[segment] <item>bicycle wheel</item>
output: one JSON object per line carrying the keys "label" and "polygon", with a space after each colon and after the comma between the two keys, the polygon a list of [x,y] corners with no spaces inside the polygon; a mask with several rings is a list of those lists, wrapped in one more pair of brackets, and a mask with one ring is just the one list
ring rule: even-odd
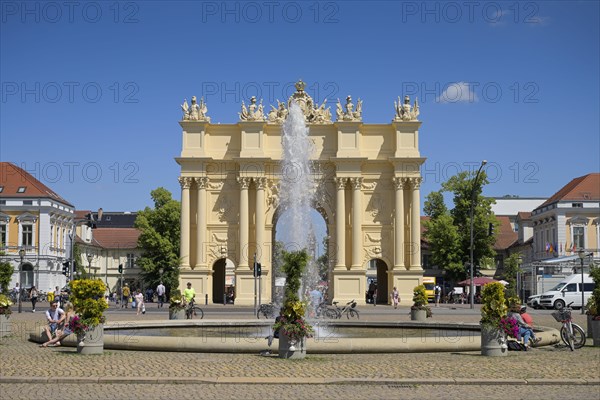
{"label": "bicycle wheel", "polygon": [[561,337],[563,341],[573,352],[575,348],[573,334],[569,332],[567,327],[563,325],[560,332],[561,333]]}
{"label": "bicycle wheel", "polygon": [[195,306],[193,309],[192,314],[193,316],[197,316],[198,317],[201,319],[203,319],[204,314],[202,309],[199,307]]}
{"label": "bicycle wheel", "polygon": [[354,318],[359,319],[359,315],[358,311],[354,309],[350,309],[348,313],[348,318]]}
{"label": "bicycle wheel", "polygon": [[338,318],[338,314],[336,310],[329,308],[325,309],[324,312],[325,317],[326,317],[330,319],[336,319]]}
{"label": "bicycle wheel", "polygon": [[[578,349],[584,346],[586,342],[586,336],[584,330],[579,326],[575,324],[572,324],[573,333],[572,336],[573,345],[574,349]],[[567,329],[563,327],[561,330],[561,337],[563,341],[569,346],[569,345],[566,339],[566,335]]]}

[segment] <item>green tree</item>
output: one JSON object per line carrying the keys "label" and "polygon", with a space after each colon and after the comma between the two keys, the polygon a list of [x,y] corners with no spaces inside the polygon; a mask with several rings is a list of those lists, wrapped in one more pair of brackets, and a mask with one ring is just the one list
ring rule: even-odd
{"label": "green tree", "polygon": [[[472,202],[472,193],[474,193],[474,259],[475,265],[479,265],[482,258],[496,256],[492,246],[495,241],[494,236],[488,236],[489,224],[497,225],[495,217],[491,210],[492,199],[487,199],[482,196],[482,187],[488,182],[484,172],[481,173],[477,183],[474,182],[474,173],[462,172],[443,183],[441,191],[432,192],[428,195],[424,204],[424,213],[431,218],[423,223],[425,228],[424,237],[429,243],[432,251],[431,262],[445,270],[448,280],[453,281],[464,279],[467,275],[464,266],[470,262],[470,209]],[[444,192],[453,193],[454,208],[449,210],[444,201]]]}
{"label": "green tree", "polygon": [[[14,273],[14,268],[10,262],[3,260],[5,261],[0,261],[0,293],[8,293],[10,281],[13,273]],[[0,252],[0,256],[4,256],[5,254],[4,252]]]}
{"label": "green tree", "polygon": [[520,255],[517,253],[511,255],[504,261],[504,265],[502,278],[509,283],[506,286],[506,297],[518,297],[517,288],[517,274],[521,271],[519,266],[520,262]]}
{"label": "green tree", "polygon": [[[134,226],[141,231],[138,241],[138,246],[143,252],[142,256],[135,261],[142,270],[142,277],[145,283],[152,287],[156,286],[161,279],[169,290],[177,289],[179,284],[179,275],[180,259],[179,255],[180,237],[180,218],[181,210],[179,201],[172,199],[171,193],[166,189],[159,187],[151,192],[151,197],[154,202],[154,208],[147,207],[138,213]],[[160,272],[160,268],[164,270],[161,278]]]}

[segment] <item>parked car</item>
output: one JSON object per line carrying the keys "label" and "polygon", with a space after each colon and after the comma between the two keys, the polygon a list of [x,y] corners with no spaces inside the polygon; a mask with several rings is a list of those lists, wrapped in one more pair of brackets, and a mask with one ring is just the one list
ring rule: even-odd
{"label": "parked car", "polygon": [[534,296],[530,296],[527,300],[527,305],[534,309],[537,309],[542,308],[540,303],[541,295],[532,295]]}
{"label": "parked car", "polygon": [[[574,274],[567,277],[550,290],[541,294],[540,297],[540,303],[543,308],[553,308],[559,310],[571,303],[573,308],[583,307],[591,295],[591,294],[595,287],[595,285],[589,274],[583,274],[583,289],[582,286],[582,274]],[[583,299],[584,303],[582,305],[582,290],[583,292]]]}

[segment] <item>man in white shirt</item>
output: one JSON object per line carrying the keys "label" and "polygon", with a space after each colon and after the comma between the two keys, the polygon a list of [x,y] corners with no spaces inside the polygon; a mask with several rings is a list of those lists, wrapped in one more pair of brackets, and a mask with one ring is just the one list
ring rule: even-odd
{"label": "man in white shirt", "polygon": [[162,308],[163,306],[166,289],[162,282],[160,282],[156,289],[156,291],[158,298],[158,308]]}
{"label": "man in white shirt", "polygon": [[59,335],[62,327],[61,325],[64,323],[65,315],[64,311],[58,307],[58,301],[53,301],[50,306],[50,309],[46,311],[45,315],[46,317],[47,323],[44,328],[49,341],[51,340],[54,334]]}

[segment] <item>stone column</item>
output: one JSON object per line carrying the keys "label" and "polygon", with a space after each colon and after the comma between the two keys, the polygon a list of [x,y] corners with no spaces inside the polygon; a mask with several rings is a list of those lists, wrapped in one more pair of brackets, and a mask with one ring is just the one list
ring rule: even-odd
{"label": "stone column", "polygon": [[345,267],[345,187],[347,178],[335,178],[337,190],[336,199],[336,247],[336,260],[335,269],[341,269]]}
{"label": "stone column", "polygon": [[261,257],[266,255],[267,249],[264,248],[265,214],[265,191],[267,180],[263,177],[254,179],[256,186],[256,241],[257,251],[256,249],[257,257],[257,262],[264,261],[266,258]]}
{"label": "stone column", "polygon": [[362,263],[362,239],[361,237],[362,233],[361,218],[362,214],[361,199],[361,194],[362,178],[359,177],[355,178],[350,178],[350,183],[351,181],[353,191],[352,192],[352,260],[351,264],[353,268],[357,269],[361,267]]}
{"label": "stone column", "polygon": [[195,178],[197,189],[197,222],[196,249],[196,267],[206,267],[206,194],[207,196],[206,189],[210,178],[202,177]]}
{"label": "stone column", "polygon": [[395,203],[394,226],[394,235],[395,239],[394,248],[394,269],[400,269],[404,267],[404,255],[405,251],[404,240],[404,192],[405,182],[404,178],[395,177],[393,179],[395,190]]}
{"label": "stone column", "polygon": [[179,177],[179,181],[182,190],[181,195],[181,238],[180,255],[182,262],[182,268],[190,268],[190,191],[189,191],[193,178],[187,177]]}
{"label": "stone column", "polygon": [[240,185],[240,198],[239,221],[239,236],[240,240],[239,247],[239,268],[248,267],[248,245],[249,223],[249,203],[248,190],[251,179],[247,178],[238,177],[237,180]]}
{"label": "stone column", "polygon": [[422,178],[410,178],[412,188],[411,211],[411,261],[410,265],[412,270],[418,269],[422,269],[420,255],[421,255],[420,248],[420,190],[419,190]]}

